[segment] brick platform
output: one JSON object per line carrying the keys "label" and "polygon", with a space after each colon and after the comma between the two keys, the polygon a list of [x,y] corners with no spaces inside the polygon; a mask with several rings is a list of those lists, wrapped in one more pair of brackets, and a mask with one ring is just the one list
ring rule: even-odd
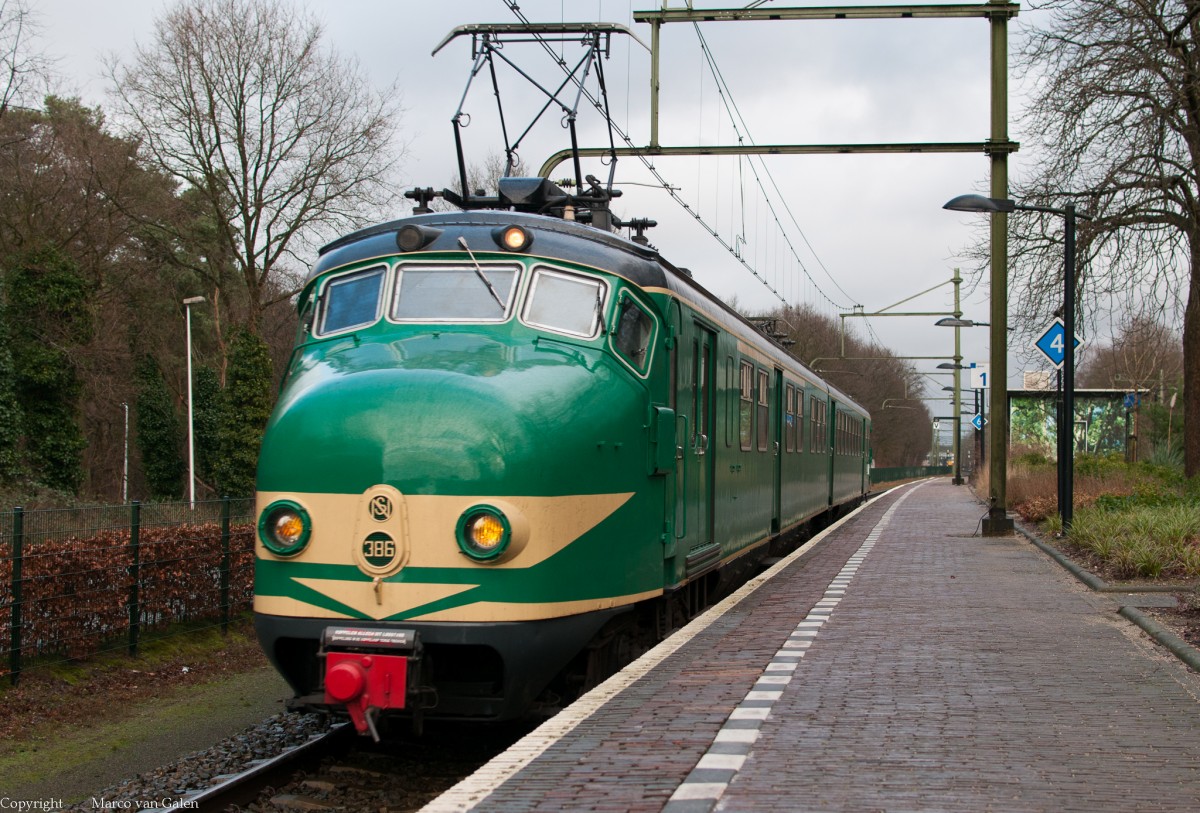
{"label": "brick platform", "polygon": [[1200,811],[1200,680],[1117,615],[1115,603],[1087,591],[1023,539],[975,537],[985,508],[947,479],[908,485],[875,500],[762,583],[655,650],[426,808],[431,811],[764,811]]}

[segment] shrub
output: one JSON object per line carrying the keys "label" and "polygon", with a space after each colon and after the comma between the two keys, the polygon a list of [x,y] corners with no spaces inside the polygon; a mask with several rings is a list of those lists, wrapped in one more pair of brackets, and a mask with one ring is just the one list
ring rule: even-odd
{"label": "shrub", "polygon": [[1103,478],[1113,476],[1121,476],[1125,474],[1128,465],[1120,454],[1097,455],[1089,454],[1082,454],[1075,457],[1075,471],[1077,475]]}
{"label": "shrub", "polygon": [[[98,652],[105,644],[128,634],[132,555],[128,528],[26,543],[22,558],[22,652],[24,659],[56,655],[79,658]],[[139,622],[144,629],[167,626],[173,622],[220,618],[220,594],[221,536],[219,523],[204,523],[140,529],[138,554]],[[230,615],[249,607],[252,600],[254,531],[250,525],[231,528],[230,551]],[[0,614],[0,676],[7,673],[11,646],[10,610]],[[0,557],[0,583],[11,583],[13,559],[6,549]]]}
{"label": "shrub", "polygon": [[1035,468],[1052,466],[1056,466],[1056,461],[1050,459],[1046,454],[1036,451],[1028,451],[1015,455],[1012,459],[1012,463],[1014,467],[1024,467]]}

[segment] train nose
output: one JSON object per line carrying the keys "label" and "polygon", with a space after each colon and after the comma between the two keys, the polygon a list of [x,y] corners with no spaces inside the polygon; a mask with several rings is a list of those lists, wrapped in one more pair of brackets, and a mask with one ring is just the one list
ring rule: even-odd
{"label": "train nose", "polygon": [[312,386],[277,409],[260,455],[259,490],[360,492],[375,483],[392,483],[406,493],[429,493],[463,483],[498,482],[538,444],[547,419],[540,404],[532,407],[510,375],[485,378],[431,370],[381,369],[334,377]]}

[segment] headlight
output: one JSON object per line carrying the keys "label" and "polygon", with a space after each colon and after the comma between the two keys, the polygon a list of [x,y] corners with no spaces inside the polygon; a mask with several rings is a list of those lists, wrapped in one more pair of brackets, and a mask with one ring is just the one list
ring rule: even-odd
{"label": "headlight", "polygon": [[487,561],[496,559],[507,549],[512,537],[512,528],[504,513],[492,506],[480,505],[469,509],[460,516],[456,529],[457,541],[462,551],[468,556],[479,561]]}
{"label": "headlight", "polygon": [[514,252],[525,251],[532,244],[533,235],[521,226],[511,226],[494,229],[492,235],[495,242],[503,249]]}
{"label": "headlight", "polygon": [[307,511],[297,503],[285,499],[270,504],[261,514],[258,524],[259,537],[265,546],[273,553],[280,556],[295,556],[307,546],[311,535],[312,523]]}

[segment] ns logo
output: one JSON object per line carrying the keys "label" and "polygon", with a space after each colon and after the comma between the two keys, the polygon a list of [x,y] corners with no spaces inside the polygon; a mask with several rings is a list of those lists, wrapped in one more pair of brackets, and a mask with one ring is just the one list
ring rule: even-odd
{"label": "ns logo", "polygon": [[391,518],[394,508],[391,500],[385,495],[377,495],[372,497],[369,503],[369,509],[372,519],[379,522],[385,522]]}

